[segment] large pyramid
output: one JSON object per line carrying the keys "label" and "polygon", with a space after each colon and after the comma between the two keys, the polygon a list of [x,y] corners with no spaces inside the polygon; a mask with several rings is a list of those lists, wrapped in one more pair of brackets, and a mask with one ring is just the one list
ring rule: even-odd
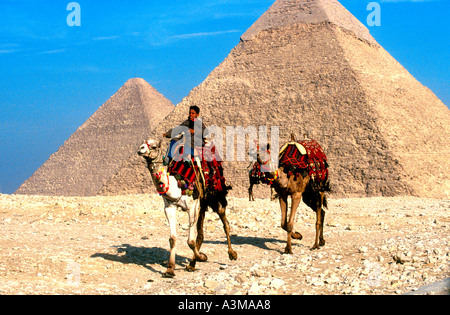
{"label": "large pyramid", "polygon": [[[323,145],[328,156],[334,193],[340,197],[414,195],[426,197],[450,197],[450,111],[430,90],[419,82],[384,49],[375,40],[361,23],[336,0],[279,0],[242,36],[241,41],[203,83],[194,89],[154,131],[154,136],[160,137],[164,131],[185,119],[190,105],[198,105],[202,110],[201,115],[207,124],[222,127],[225,136],[225,126],[280,126],[280,142],[287,141],[290,133],[295,132],[299,137],[306,133]],[[226,161],[224,165],[228,181],[234,185],[234,195],[246,196],[248,187],[247,162]],[[136,156],[124,163],[128,171],[136,165]],[[124,182],[124,172],[117,174],[113,182]],[[143,191],[143,187],[136,187],[135,192]],[[267,195],[266,189],[260,195]]]}
{"label": "large pyramid", "polygon": [[[290,133],[295,132],[299,138],[305,133],[321,143],[329,157],[332,186],[335,196],[346,197],[410,195],[443,198],[450,198],[450,142],[450,111],[431,91],[419,82],[376,42],[367,29],[336,0],[277,0],[272,6],[241,38],[240,42],[223,62],[197,87],[151,132],[154,120],[140,113],[152,113],[141,106],[131,107],[120,117],[105,118],[96,114],[88,121],[87,126],[106,125],[105,132],[83,131],[83,127],[29,180],[20,188],[19,192],[37,193],[104,194],[147,193],[153,191],[148,172],[142,159],[135,153],[143,137],[150,136],[160,138],[164,132],[186,119],[189,106],[197,105],[202,109],[201,116],[207,125],[221,127],[225,144],[226,126],[280,127],[280,143],[288,140]],[[225,174],[235,196],[247,196],[249,161],[236,162],[237,156],[224,162]],[[126,84],[121,94],[130,93],[125,99],[138,99]],[[267,197],[268,187],[261,187],[256,190],[260,197]],[[171,105],[160,96],[154,104],[164,103],[170,109]],[[97,169],[104,166],[108,169],[99,178]],[[130,134],[113,130],[127,127],[128,122]],[[59,178],[65,168],[69,168],[65,179]],[[109,126],[108,120],[122,123]],[[88,160],[79,160],[82,155],[89,156]],[[143,104],[128,100],[125,104]],[[112,134],[110,138],[104,138],[102,134]],[[98,142],[105,146],[98,148]]]}
{"label": "large pyramid", "polygon": [[164,119],[174,108],[173,104],[142,79],[136,78],[128,81],[103,105],[63,144],[58,151],[54,154],[17,190],[16,194],[56,195],[67,196],[88,196],[97,195],[107,181],[119,170],[123,163],[136,149],[156,125]]}

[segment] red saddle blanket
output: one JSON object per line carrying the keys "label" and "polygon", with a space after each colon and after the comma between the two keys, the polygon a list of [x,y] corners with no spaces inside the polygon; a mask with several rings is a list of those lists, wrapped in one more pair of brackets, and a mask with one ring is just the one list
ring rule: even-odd
{"label": "red saddle blanket", "polygon": [[303,140],[296,142],[291,142],[284,146],[280,153],[280,165],[287,171],[294,174],[301,174],[304,176],[309,175],[311,178],[313,189],[318,190],[328,189],[329,185],[328,177],[329,177],[327,158],[324,151],[317,141],[313,140]]}
{"label": "red saddle blanket", "polygon": [[267,173],[262,171],[261,169],[261,165],[257,162],[256,161],[253,165],[252,169],[250,171],[250,175],[254,180],[257,183],[255,184],[259,184],[261,182],[265,184],[272,184],[273,180],[271,183],[267,178]]}
{"label": "red saddle blanket", "polygon": [[[223,191],[226,187],[226,182],[223,173],[222,161],[216,154],[215,147],[198,148],[197,146],[196,151],[202,153],[197,157],[190,157],[188,160],[181,158],[183,153],[183,148],[180,148],[175,155],[173,160],[168,167],[169,174],[176,177],[179,183],[180,188],[185,192],[190,190],[193,191],[195,187],[195,182],[196,176],[200,176],[202,182],[204,179],[204,185],[207,193],[211,194],[211,193]],[[202,166],[200,170],[199,164]]]}

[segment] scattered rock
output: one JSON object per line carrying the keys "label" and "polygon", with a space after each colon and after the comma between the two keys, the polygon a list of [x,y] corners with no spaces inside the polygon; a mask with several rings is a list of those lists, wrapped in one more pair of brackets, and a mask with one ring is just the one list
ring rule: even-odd
{"label": "scattered rock", "polygon": [[250,288],[247,293],[247,295],[259,295],[263,292],[261,292],[261,288],[257,282],[253,282]]}
{"label": "scattered rock", "polygon": [[[233,248],[239,255],[238,261],[229,261],[226,241],[216,214],[208,212],[205,224],[220,227],[207,230],[201,250],[209,257],[207,262],[197,264],[195,273],[185,272],[192,253],[186,242],[188,233],[186,213],[180,211],[176,216],[179,224],[177,245],[176,278],[168,279],[161,277],[166,270],[169,252],[168,229],[160,197],[140,195],[108,197],[74,198],[3,195],[0,201],[0,246],[3,250],[0,266],[0,293],[5,294],[246,294],[391,294],[405,293],[445,278],[448,274],[450,237],[446,226],[448,203],[429,199],[411,198],[375,198],[330,200],[327,218],[340,224],[324,229],[326,245],[318,251],[310,251],[315,235],[314,214],[306,215],[299,211],[299,221],[295,226],[305,239],[292,241],[294,255],[283,254],[287,234],[279,227],[279,205],[268,200],[261,200],[251,203],[244,199],[230,198],[227,216],[231,224]],[[438,221],[438,225],[430,225],[431,220],[418,216],[425,208],[429,209],[424,216]],[[389,230],[380,229],[380,222],[390,226]],[[355,227],[351,232],[344,231],[347,226]],[[90,214],[79,216],[80,209]],[[241,227],[247,222],[251,222],[249,228]]]}
{"label": "scattered rock", "polygon": [[398,254],[394,254],[393,257],[394,261],[398,264],[404,264],[409,261],[410,261],[410,258],[406,255],[402,253],[396,253]]}
{"label": "scattered rock", "polygon": [[359,253],[367,253],[368,251],[368,247],[366,246],[362,246],[358,248]]}
{"label": "scattered rock", "polygon": [[222,284],[220,283],[215,281],[209,280],[205,280],[204,287],[206,288],[214,291],[215,290]]}
{"label": "scattered rock", "polygon": [[275,279],[271,281],[270,286],[275,289],[277,290],[281,288],[285,285],[285,281],[280,279]]}

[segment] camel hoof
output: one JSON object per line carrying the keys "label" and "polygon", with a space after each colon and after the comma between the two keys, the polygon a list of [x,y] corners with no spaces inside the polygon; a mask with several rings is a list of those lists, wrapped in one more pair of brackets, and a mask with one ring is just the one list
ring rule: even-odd
{"label": "camel hoof", "polygon": [[237,260],[238,256],[236,252],[232,251],[230,252],[229,253],[229,259],[233,261],[233,260]]}
{"label": "camel hoof", "polygon": [[167,273],[166,271],[163,275],[164,278],[174,278],[175,276],[176,275],[172,272],[167,271]]}
{"label": "camel hoof", "polygon": [[302,234],[301,234],[298,232],[293,232],[291,236],[292,238],[298,240],[302,240],[303,238]]}
{"label": "camel hoof", "polygon": [[206,262],[208,259],[207,255],[203,253],[200,252],[200,259],[197,260],[201,262]]}
{"label": "camel hoof", "polygon": [[325,246],[326,243],[324,239],[321,239],[318,244],[315,244],[311,249],[311,251],[318,250],[322,247]]}
{"label": "camel hoof", "polygon": [[321,249],[320,248],[320,246],[316,244],[309,250],[313,251]]}
{"label": "camel hoof", "polygon": [[293,255],[293,253],[292,248],[290,248],[286,247],[284,253],[284,254]]}
{"label": "camel hoof", "polygon": [[195,271],[195,267],[189,265],[189,266],[186,267],[186,271],[188,272],[192,272],[191,273]]}

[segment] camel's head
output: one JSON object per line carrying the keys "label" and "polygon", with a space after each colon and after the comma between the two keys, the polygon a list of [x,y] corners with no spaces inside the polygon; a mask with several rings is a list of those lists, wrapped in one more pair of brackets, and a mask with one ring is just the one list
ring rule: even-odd
{"label": "camel's head", "polygon": [[137,153],[141,156],[143,156],[147,157],[151,160],[155,160],[159,157],[161,148],[161,141],[151,139],[146,141],[140,146],[140,147]]}

